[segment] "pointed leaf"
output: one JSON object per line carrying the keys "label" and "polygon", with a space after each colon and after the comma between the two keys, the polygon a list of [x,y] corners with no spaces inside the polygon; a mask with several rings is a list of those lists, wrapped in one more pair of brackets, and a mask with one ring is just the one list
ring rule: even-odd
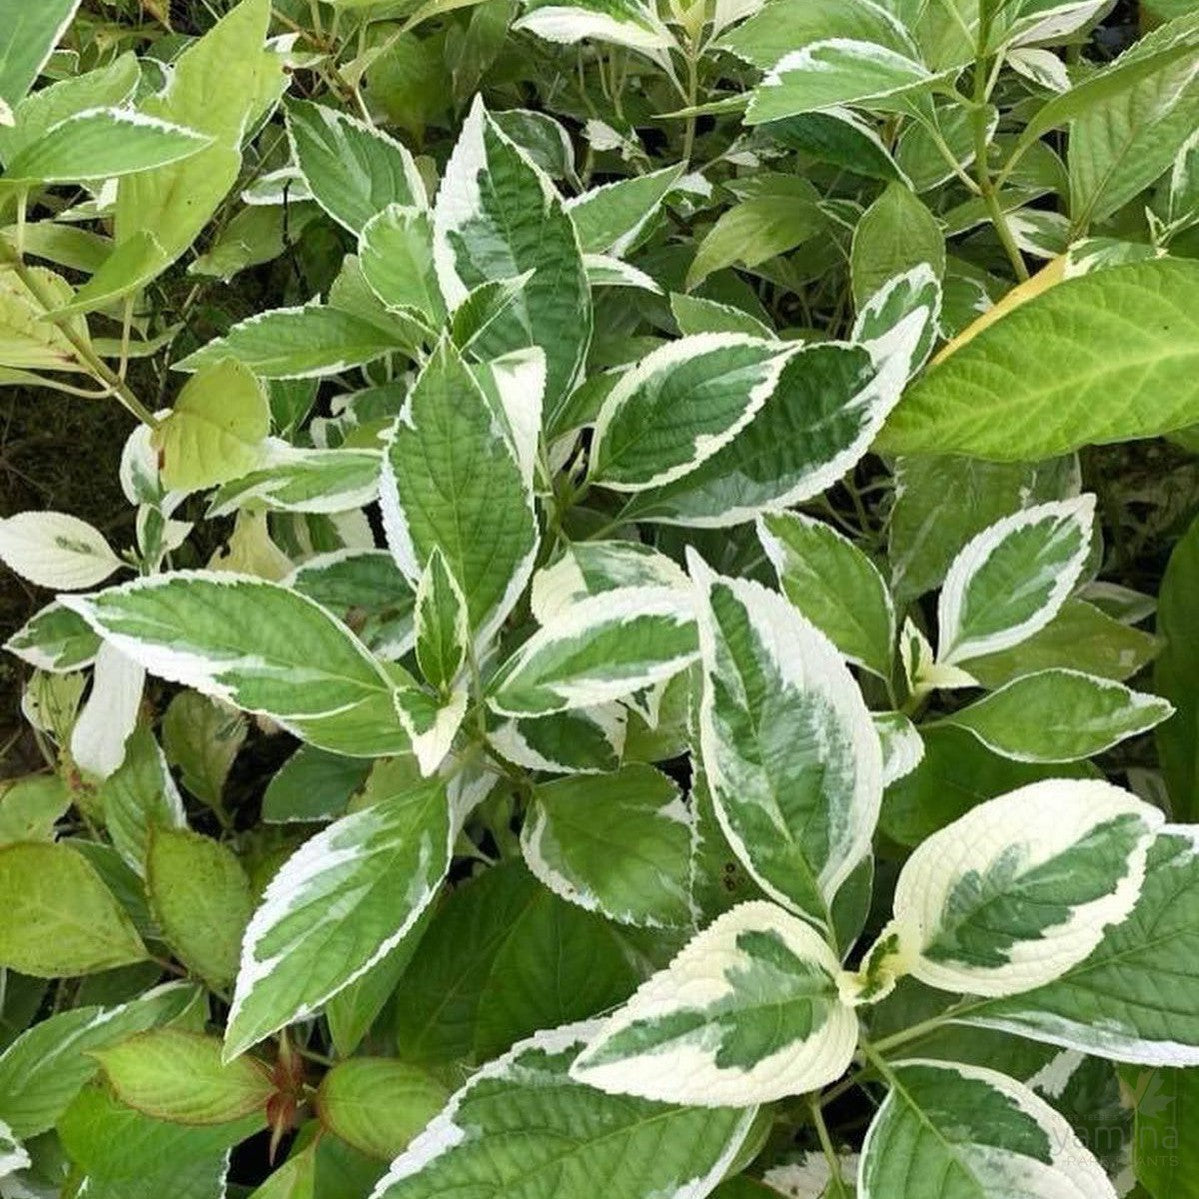
{"label": "pointed leaf", "polygon": [[11,570],[35,585],[56,590],[82,590],[102,582],[121,566],[121,562],[99,531],[86,522],[64,513],[46,511],[18,513],[0,521],[0,557]]}
{"label": "pointed leaf", "polygon": [[469,648],[469,618],[467,602],[457,582],[449,570],[441,550],[435,546],[428,559],[417,590],[415,613],[417,662],[427,682],[436,687],[449,687],[463,668]]}

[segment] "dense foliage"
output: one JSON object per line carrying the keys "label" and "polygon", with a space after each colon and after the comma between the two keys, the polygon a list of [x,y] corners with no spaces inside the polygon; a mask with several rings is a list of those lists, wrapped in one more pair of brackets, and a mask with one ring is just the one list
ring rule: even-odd
{"label": "dense foliage", "polygon": [[[5,646],[23,666],[20,708],[44,766],[0,791],[0,1196],[103,1199],[475,1199],[1083,1199],[1199,1196],[1199,956],[1199,659],[1199,360],[1199,4],[1146,3],[1137,29],[1110,0],[213,0],[0,0],[0,385],[111,411],[129,513],[29,510],[0,519],[0,558],[38,601]],[[75,472],[88,477],[89,446],[68,445]]]}

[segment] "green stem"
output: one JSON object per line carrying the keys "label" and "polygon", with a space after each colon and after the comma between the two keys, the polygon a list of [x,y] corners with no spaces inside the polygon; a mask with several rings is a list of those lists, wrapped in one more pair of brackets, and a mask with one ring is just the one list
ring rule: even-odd
{"label": "green stem", "polygon": [[[699,31],[688,45],[686,52],[686,85],[687,109],[693,110],[698,102],[698,64],[702,51],[701,40],[703,31]],[[694,147],[697,125],[697,115],[690,110],[686,119],[682,154],[683,162],[690,164]]]}
{"label": "green stem", "polygon": [[821,1104],[817,1098],[811,1097],[809,1101],[809,1107],[817,1134],[829,1168],[831,1189],[824,1193],[835,1199],[850,1199],[850,1192],[842,1174],[840,1158],[832,1142],[823,1114]]}

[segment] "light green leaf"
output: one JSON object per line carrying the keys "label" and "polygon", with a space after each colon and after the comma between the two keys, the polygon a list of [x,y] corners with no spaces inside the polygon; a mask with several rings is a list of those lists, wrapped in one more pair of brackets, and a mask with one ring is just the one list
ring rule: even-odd
{"label": "light green leaf", "polygon": [[886,584],[874,563],[860,549],[827,524],[793,513],[776,513],[759,518],[758,536],[777,574],[781,590],[802,615],[829,638],[847,660],[863,666],[886,680],[890,679],[897,633],[894,605]]}
{"label": "light green leaf", "polygon": [[640,491],[663,486],[685,476],[736,438],[775,390],[788,353],[776,343],[733,334],[708,334],[674,341],[650,353],[623,376],[606,399],[597,419],[591,453],[590,478],[605,488],[621,491]]}
{"label": "light green leaf", "polygon": [[1145,733],[1169,718],[1175,710],[1167,700],[1131,690],[1120,683],[1069,669],[1053,669],[1020,676],[990,695],[943,718],[944,722],[969,731],[991,750],[1020,761],[1043,762],[1067,762],[1092,757],[1130,737]]}
{"label": "light green leaf", "polygon": [[4,0],[0,5],[0,27],[5,28],[5,42],[0,63],[0,98],[10,109],[15,108],[32,85],[72,20],[79,5],[79,0],[47,0],[31,6],[26,0]]}
{"label": "light green leaf", "polygon": [[905,863],[895,891],[893,932],[898,938],[898,968],[939,989],[989,996],[1016,994],[1045,984],[1084,960],[1102,940],[1105,927],[1122,922],[1133,909],[1145,878],[1146,861],[1153,835],[1163,822],[1162,814],[1125,791],[1103,781],[1053,779],[1029,785],[982,804],[923,842]]}
{"label": "light green leaf", "polygon": [[734,306],[678,292],[670,294],[671,309],[682,336],[690,336],[709,333],[736,333],[758,338],[770,338],[774,336],[773,330],[756,317]]}
{"label": "light green leaf", "polygon": [[359,244],[359,257],[363,276],[379,300],[389,308],[412,310],[433,328],[439,328],[445,321],[446,311],[439,289],[433,261],[433,240],[431,218],[425,210],[405,208],[392,204],[375,216],[363,227]]}
{"label": "light green leaf", "polygon": [[72,300],[56,311],[56,317],[72,314],[88,313],[108,307],[137,290],[161,273],[169,261],[157,238],[151,232],[138,232],[113,249],[98,267],[92,276],[75,294]]}
{"label": "light green leaf", "polygon": [[270,20],[270,0],[242,0],[202,37],[192,42],[173,64],[169,85],[162,92],[143,101],[139,110],[148,116],[187,127],[214,139],[214,144],[183,161],[124,177],[119,183],[115,216],[115,240],[118,246],[141,234],[152,234],[164,251],[164,265],[176,259],[192,244],[237,180],[241,164],[241,141],[249,123],[258,116],[264,94],[282,78],[282,57],[264,47]]}
{"label": "light green leaf", "polygon": [[448,163],[434,209],[434,250],[437,275],[447,306],[455,310],[475,288],[489,281],[511,280],[531,270],[535,273],[512,300],[474,340],[474,352],[484,360],[521,348],[539,345],[545,353],[546,377],[544,404],[547,426],[552,428],[561,405],[576,382],[591,340],[592,318],[590,291],[574,226],[549,178],[504,134],[476,98]]}
{"label": "light green leaf", "polygon": [[229,358],[202,368],[185,384],[170,415],[154,430],[153,443],[160,455],[160,473],[164,485],[172,490],[191,491],[203,489],[247,473],[258,463],[270,428],[270,414],[266,391],[254,373],[240,362]]}
{"label": "light green leaf", "polygon": [[567,201],[565,207],[574,224],[582,251],[623,257],[633,248],[658,212],[666,197],[682,177],[685,167],[678,165],[596,187]]}
{"label": "light green leaf", "polygon": [[905,98],[934,89],[943,79],[909,57],[879,44],[848,39],[821,40],[787,53],[777,62],[754,91],[745,119],[747,124],[755,125],[804,113],[833,109],[842,105],[855,105],[881,112],[903,107]]}
{"label": "light green leaf", "polygon": [[700,242],[686,277],[687,290],[695,289],[708,275],[737,263],[751,269],[778,255],[786,253],[827,229],[827,218],[820,206],[821,195],[808,180],[795,175],[764,174],[754,180],[754,192],[723,213]]}
{"label": "light green leaf", "polygon": [[171,1024],[203,998],[196,986],[177,982],[154,988],[127,1004],[108,1008],[83,1006],[53,1014],[25,1031],[0,1057],[0,1117],[23,1139],[32,1138],[52,1128],[78,1091],[97,1073],[100,1063],[89,1054],[153,1027]]}
{"label": "light green leaf", "polygon": [[917,349],[923,340],[928,312],[916,312],[886,342],[872,349],[838,343],[809,345],[788,357],[773,392],[751,422],[730,442],[687,475],[666,486],[635,495],[622,514],[623,518],[700,527],[722,527],[748,522],[764,511],[782,510],[819,494],[841,478],[864,454],[900,394]]}
{"label": "light green leaf", "polygon": [[169,1029],[155,1029],[91,1053],[100,1063],[117,1099],[145,1115],[175,1123],[196,1126],[228,1123],[264,1110],[275,1088],[265,1065],[245,1056],[227,1064],[221,1061],[221,1041],[215,1037]]}
{"label": "light green leaf", "polygon": [[665,51],[676,44],[668,29],[660,19],[651,0],[565,0],[526,0],[524,15],[514,23],[513,28],[527,30],[551,42],[571,44],[590,38],[651,53]]}
{"label": "light green leaf", "polygon": [[[1163,259],[1101,271],[1061,283],[1000,319],[926,374],[903,398],[875,445],[885,453],[961,453],[1002,461],[1036,460],[1088,445],[1154,436],[1199,422],[1199,331],[1194,313],[1199,310],[1199,264],[1175,259]],[[1029,345],[1041,347],[1030,357]]]}
{"label": "light green leaf", "polygon": [[430,781],[343,817],[300,847],[273,878],[244,936],[241,963],[225,1040],[225,1058],[229,1061],[274,1031],[315,1012],[338,991],[361,976],[400,943],[436,894],[450,862],[453,835],[444,785]]}
{"label": "light green leaf", "polygon": [[209,147],[214,139],[191,129],[126,109],[110,108],[83,111],[51,127],[41,138],[27,146],[8,163],[2,178],[5,184],[23,186],[98,181],[150,170],[186,159]]}
{"label": "light green leaf", "polygon": [[55,590],[80,590],[94,586],[112,575],[122,564],[101,533],[88,523],[68,514],[51,511],[18,513],[0,521],[0,558],[9,569],[35,585]]}
{"label": "light green leaf", "polygon": [[1153,688],[1176,706],[1175,717],[1159,726],[1154,734],[1173,813],[1182,820],[1193,820],[1199,813],[1199,616],[1196,612],[1195,597],[1199,592],[1199,520],[1194,521],[1173,550],[1160,586],[1157,631],[1166,643],[1154,669]]}
{"label": "light green leaf", "polygon": [[150,834],[145,873],[148,898],[164,938],[181,960],[214,988],[226,988],[236,976],[241,939],[254,908],[250,882],[238,859],[227,846],[183,828],[158,827]]}
{"label": "light green leaf", "polygon": [[704,768],[722,830],[738,858],[768,895],[821,927],[829,928],[832,897],[869,849],[882,797],[882,761],[880,744],[861,694],[835,647],[782,597],[751,581],[716,577],[695,557],[690,568],[702,597],[699,624],[703,666],[703,691],[699,714],[700,744]]}
{"label": "light green leaf", "polygon": [[938,602],[938,663],[948,665],[1011,648],[1043,628],[1056,616],[1078,581],[1089,554],[1096,497],[1087,494],[1074,499],[1030,507],[988,527],[968,542],[951,564]]}
{"label": "light green leaf", "polygon": [[420,211],[428,206],[424,185],[409,151],[385,133],[328,105],[292,100],[286,104],[287,129],[294,159],[314,199],[327,213],[355,235],[362,233],[370,220],[393,204]]}
{"label": "light green leaf", "polygon": [[698,645],[691,599],[686,592],[661,586],[622,588],[585,599],[565,609],[523,644],[491,681],[489,703],[497,713],[514,716],[538,716],[606,703],[663,681],[685,669],[697,657]]}
{"label": "light green leaf", "polygon": [[[557,1194],[591,1194],[596,1178],[604,1178],[607,1199],[641,1199],[649,1193],[672,1199],[707,1194],[730,1167],[752,1125],[754,1110],[673,1107],[625,1098],[613,1098],[570,1079],[568,1071],[579,1050],[598,1029],[594,1024],[581,1024],[539,1033],[475,1075],[391,1168],[376,1190],[377,1199],[432,1199],[456,1190],[489,1192],[534,1188],[551,1172]],[[643,1163],[635,1173],[626,1169],[630,1160]]]}
{"label": "light green leaf", "polygon": [[409,1143],[444,1106],[449,1096],[446,1087],[424,1071],[392,1059],[359,1057],[340,1062],[323,1077],[316,1098],[317,1112],[322,1123],[330,1132],[364,1153],[389,1162],[401,1153]]}
{"label": "light green leaf", "polygon": [[316,1145],[312,1144],[290,1158],[274,1171],[264,1183],[252,1192],[250,1199],[315,1199],[317,1167]]}
{"label": "light green leaf", "polygon": [[186,827],[185,809],[164,755],[148,725],[138,725],[126,742],[124,759],[118,768],[103,781],[98,792],[106,827],[114,847],[129,868],[140,877],[145,877],[148,845],[155,829],[180,829]]}
{"label": "light green leaf", "polygon": [[686,926],[692,919],[689,891],[689,864],[692,833],[690,816],[676,785],[665,775],[646,765],[631,765],[613,774],[567,778],[537,786],[520,835],[525,862],[542,883],[570,902],[621,923],[645,926]]}
{"label": "light green leaf", "polygon": [[625,938],[610,922],[568,903],[539,884],[518,859],[508,859],[455,890],[434,917],[403,978],[403,1002],[396,1007],[396,1038],[405,1061],[437,1067],[465,1060],[484,1062],[535,1031],[611,1009],[628,996],[641,978]]}
{"label": "light green leaf", "polygon": [[93,662],[101,640],[79,616],[55,601],[40,610],[5,642],[3,648],[38,670],[54,673],[65,673],[85,668]]}
{"label": "light green leaf", "polygon": [[1091,675],[1122,681],[1137,673],[1156,656],[1160,645],[1158,639],[1114,618],[1093,604],[1081,599],[1067,601],[1055,618],[1039,632],[1009,650],[970,659],[969,673],[988,689],[1001,687],[1022,675],[1057,668],[1073,668]]}
{"label": "light green leaf", "polygon": [[319,305],[268,310],[234,325],[225,336],[215,339],[176,364],[176,369],[193,372],[231,358],[265,379],[319,378],[365,364],[403,348],[399,334],[341,308]]}
{"label": "light green leaf", "polygon": [[7,914],[0,928],[0,964],[30,975],[49,978],[87,974],[145,960],[147,952],[130,919],[86,858],[65,844],[22,843],[0,848],[0,908]]}
{"label": "light green leaf", "polygon": [[[11,268],[0,266],[0,365],[26,371],[45,370],[77,373],[86,369],[63,327],[47,318],[48,309],[43,302],[43,296],[51,298],[51,308],[55,310],[70,303],[75,291],[60,275],[41,267],[26,268],[42,294],[38,296]],[[88,339],[87,322],[81,317],[70,318],[68,326],[77,338]]]}
{"label": "light green leaf", "polygon": [[1199,988],[1195,984],[1196,949],[1199,945],[1199,849],[1191,826],[1168,826],[1157,835],[1150,850],[1144,884],[1130,915],[1121,923],[1109,926],[1090,956],[1044,986],[1014,997],[980,1002],[964,1012],[963,1022],[1008,1030],[1019,1035],[1079,1049],[1088,1054],[1148,1065],[1199,1066]]}
{"label": "light green leaf", "polygon": [[930,267],[937,280],[944,274],[946,261],[944,237],[937,219],[912,191],[901,183],[892,182],[865,212],[855,228],[851,256],[851,271],[854,299],[860,309],[895,276],[904,274],[922,265]]}
{"label": "light green leaf", "polygon": [[896,1064],[890,1092],[871,1123],[863,1148],[857,1188],[860,1199],[889,1199],[906,1191],[926,1199],[948,1199],[952,1196],[984,1197],[1021,1194],[1074,1199],[1115,1199],[1116,1192],[1099,1163],[1064,1118],[1029,1088],[991,1069],[958,1063],[912,1060]]}
{"label": "light green leaf", "polygon": [[628,1094],[666,1102],[746,1106],[818,1089],[839,1077],[847,1068],[857,1045],[858,1023],[854,1010],[842,1002],[836,985],[841,963],[811,926],[770,903],[755,902],[739,905],[695,937],[667,967],[644,983],[627,1003],[603,1024],[571,1068],[572,1077],[611,1094]]}
{"label": "light green leaf", "polygon": [[165,753],[173,765],[180,768],[184,788],[211,808],[221,808],[223,789],[233,763],[247,737],[247,722],[241,714],[194,691],[184,691],[173,697],[163,717],[162,734]]}
{"label": "light green leaf", "polygon": [[[912,599],[941,584],[954,557],[970,539],[1004,517],[1037,503],[1066,498],[1078,491],[1078,461],[1071,456],[1039,464],[994,463],[956,456],[932,454],[898,458],[895,469],[896,493],[889,523],[889,555],[892,588],[900,600]],[[944,496],[953,494],[960,502],[945,504]]]}
{"label": "light green leaf", "polygon": [[445,688],[452,684],[464,665],[470,648],[468,607],[466,599],[447,565],[441,550],[435,546],[427,561],[417,590],[415,611],[416,653],[418,663],[426,681],[435,687]]}
{"label": "light green leaf", "polygon": [[208,513],[210,517],[228,515],[240,509],[335,514],[366,506],[377,499],[382,456],[378,449],[315,449],[292,446],[271,437],[260,446],[253,468],[228,480],[213,496]]}
{"label": "light green leaf", "polygon": [[[532,457],[539,420],[524,421],[514,430],[499,400],[494,402],[478,385],[459,354],[448,342],[442,341],[414,383],[393,426],[384,456],[381,498],[387,542],[401,571],[415,589],[434,548],[439,548],[452,575],[467,598],[471,630],[482,643],[501,625],[523,592],[532,571],[539,539],[532,492]],[[537,414],[540,394],[523,397]]]}
{"label": "light green leaf", "polygon": [[574,604],[588,597],[628,587],[665,586],[679,588],[689,587],[687,576],[673,560],[649,546],[638,542],[616,541],[584,541],[568,544],[557,562],[536,572],[532,583],[530,605],[534,616],[541,625],[564,613]]}

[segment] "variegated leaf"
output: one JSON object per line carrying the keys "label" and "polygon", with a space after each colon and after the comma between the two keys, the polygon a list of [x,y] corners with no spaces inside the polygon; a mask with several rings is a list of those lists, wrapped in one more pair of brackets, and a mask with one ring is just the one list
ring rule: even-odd
{"label": "variegated leaf", "polygon": [[766,902],[749,902],[732,909],[695,937],[667,967],[643,984],[625,1006],[608,1019],[574,1064],[571,1076],[607,1092],[703,1106],[722,1104],[745,1106],[818,1089],[843,1074],[857,1046],[858,1022],[854,1011],[841,1001],[836,980],[841,967],[834,953],[809,924]]}

